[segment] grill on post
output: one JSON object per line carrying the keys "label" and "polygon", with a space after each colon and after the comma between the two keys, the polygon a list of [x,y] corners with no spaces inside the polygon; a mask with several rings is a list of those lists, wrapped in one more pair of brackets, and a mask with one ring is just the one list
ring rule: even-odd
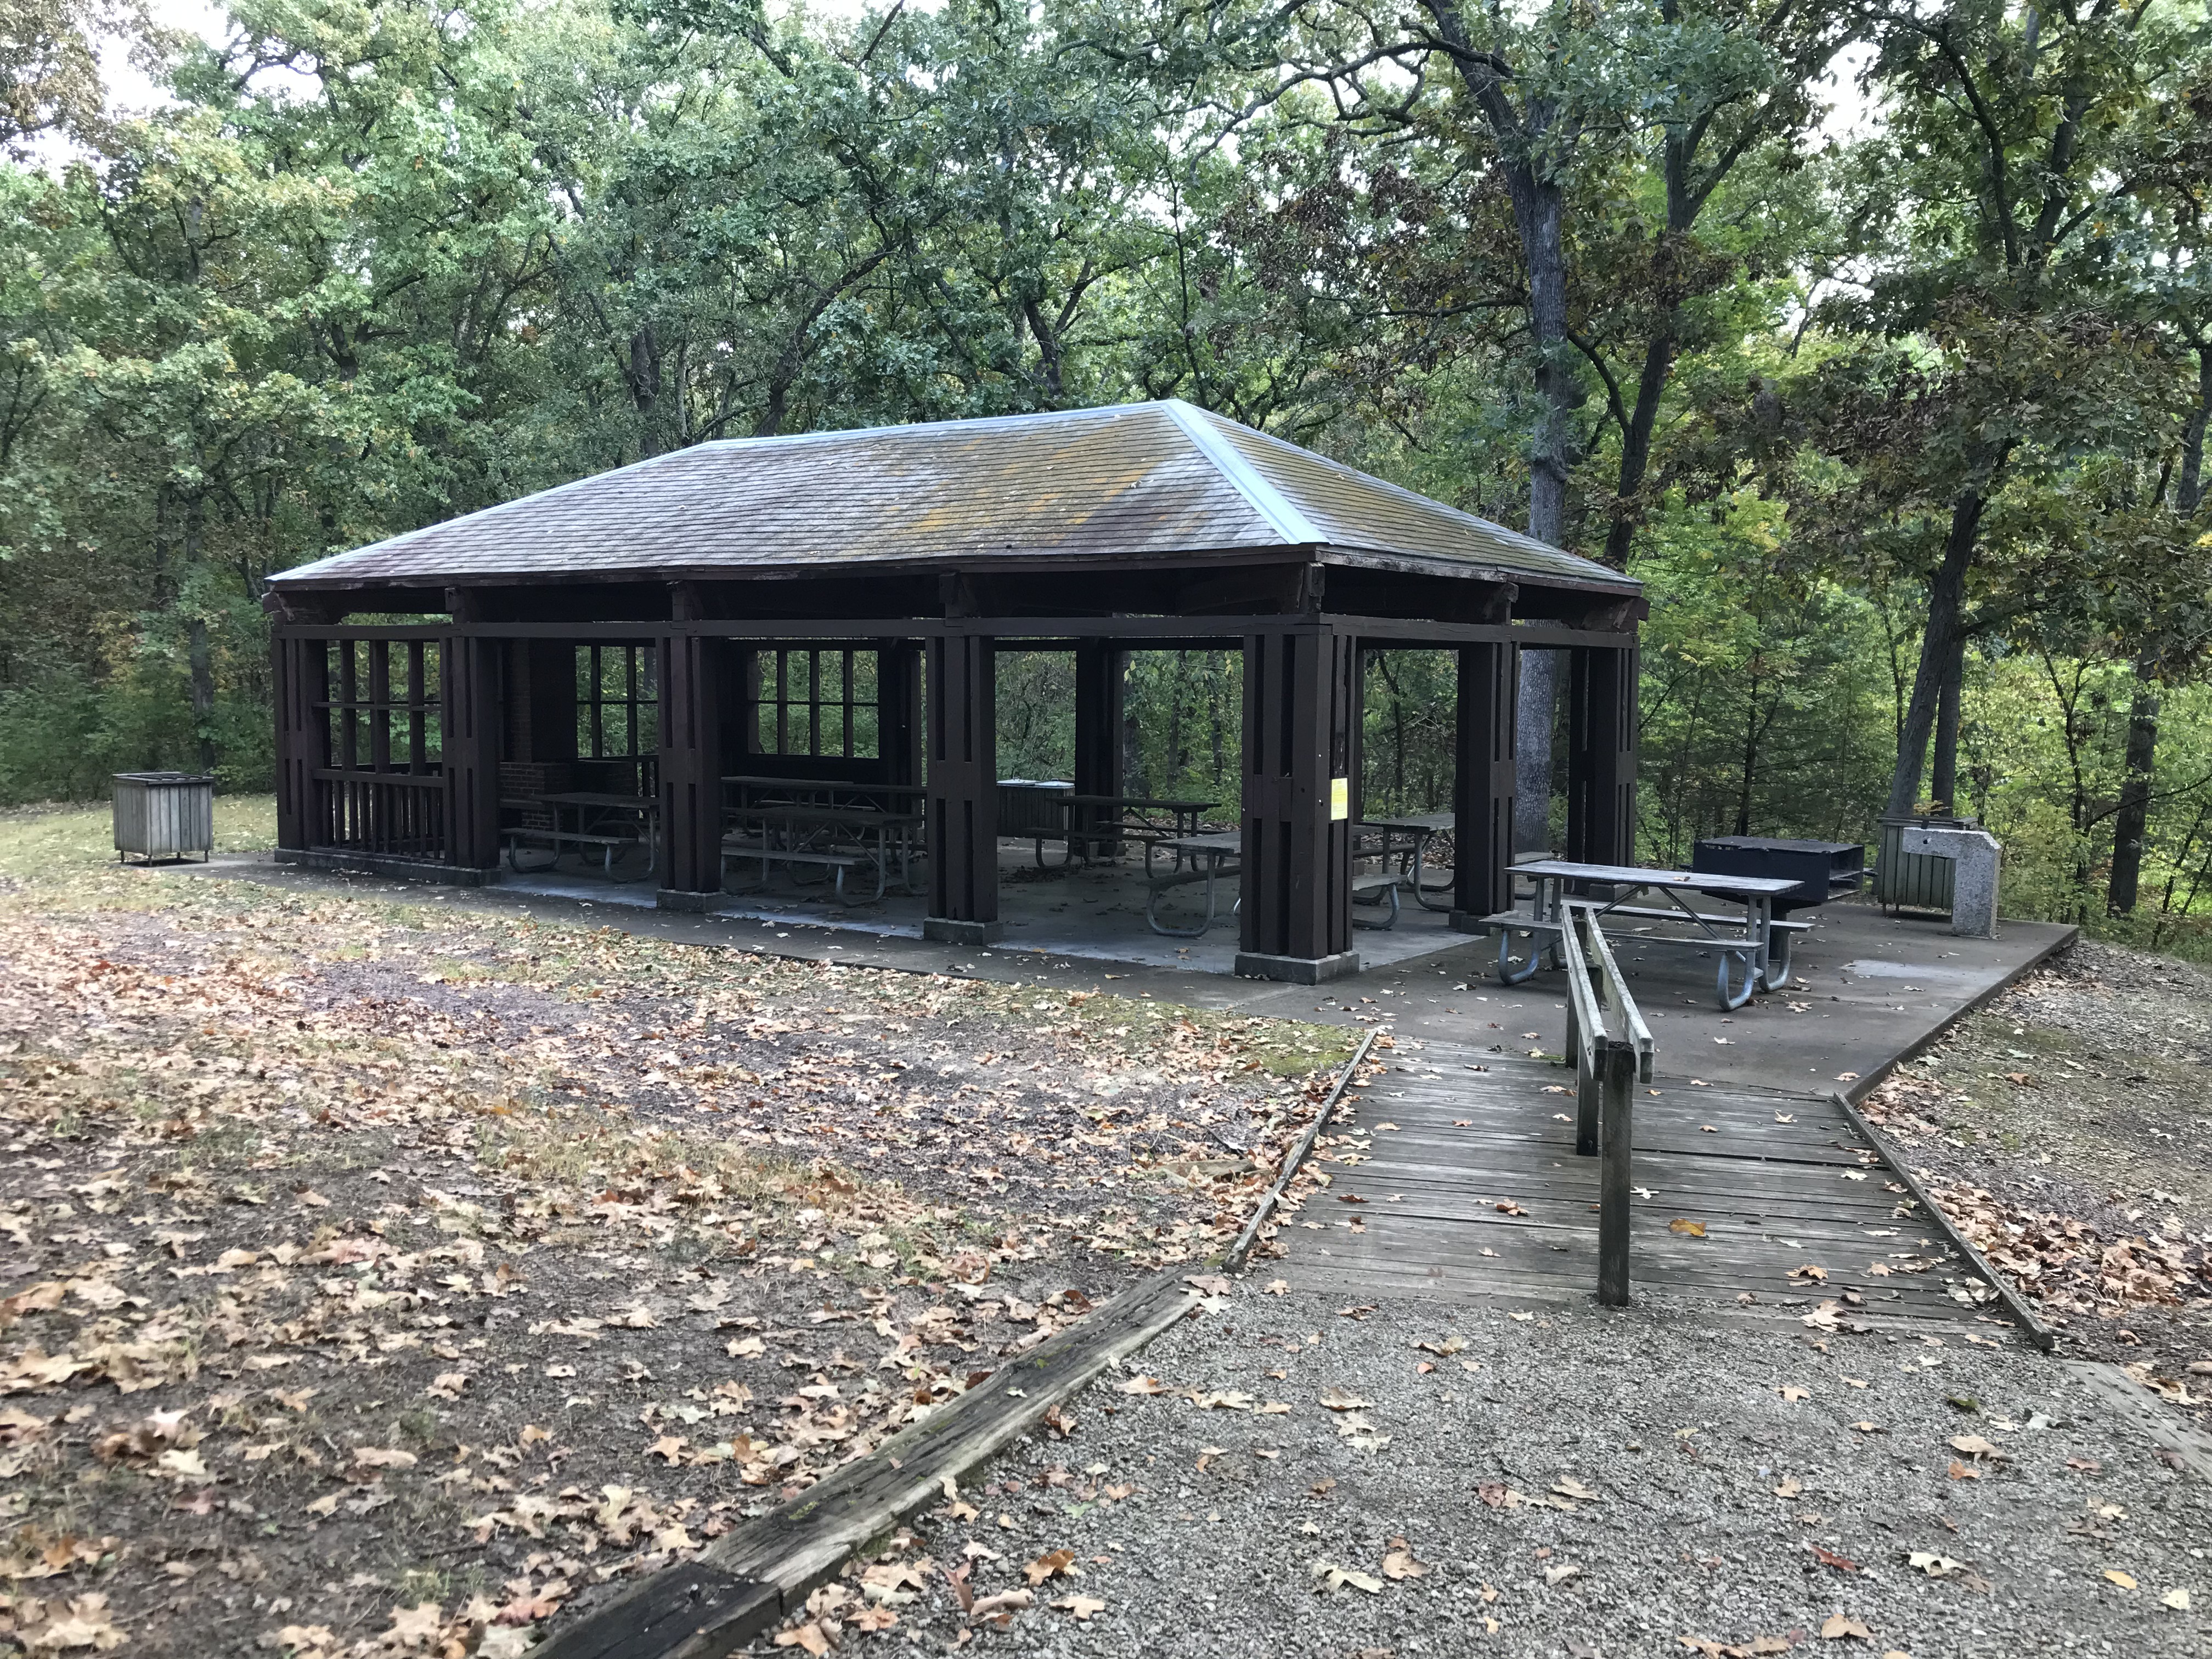
{"label": "grill on post", "polygon": [[1863,877],[1864,848],[1862,844],[1727,836],[1697,841],[1691,866],[1693,872],[1796,881],[1796,890],[1776,896],[1771,902],[1773,914],[1779,918],[1793,909],[1817,908],[1832,898],[1858,890]]}
{"label": "grill on post", "polygon": [[146,862],[173,862],[196,853],[207,859],[212,849],[212,806],[215,781],[212,776],[174,772],[145,772],[113,775],[113,843],[120,859],[126,861],[134,856]]}

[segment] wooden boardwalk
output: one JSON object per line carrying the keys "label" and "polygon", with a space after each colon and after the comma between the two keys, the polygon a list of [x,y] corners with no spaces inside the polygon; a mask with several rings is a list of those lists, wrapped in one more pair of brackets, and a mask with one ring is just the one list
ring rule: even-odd
{"label": "wooden boardwalk", "polygon": [[[1273,1269],[1293,1286],[1352,1297],[1591,1298],[1596,1280],[1597,1160],[1574,1152],[1572,1073],[1558,1066],[1433,1042],[1393,1054],[1391,1072],[1364,1090],[1322,1149],[1332,1184],[1280,1231],[1290,1253]],[[1836,1300],[1851,1318],[1977,1323],[2003,1316],[1953,1295],[1987,1289],[1831,1098],[1731,1086],[1705,1087],[1664,1077],[1637,1088],[1632,1270],[1638,1287],[1727,1306],[1800,1315]],[[1703,1237],[1674,1226],[1701,1223]]]}

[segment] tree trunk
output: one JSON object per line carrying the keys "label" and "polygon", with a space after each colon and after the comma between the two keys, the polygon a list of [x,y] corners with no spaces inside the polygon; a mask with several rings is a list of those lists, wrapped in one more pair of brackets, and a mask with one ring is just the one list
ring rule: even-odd
{"label": "tree trunk", "polygon": [[2117,915],[2131,913],[2137,901],[2153,781],[2160,702],[2155,682],[2146,674],[2148,665],[2138,661],[2125,744],[2124,777],[2118,809],[2107,897],[2108,913]]}
{"label": "tree trunk", "polygon": [[[1496,58],[1472,50],[1456,0],[1424,0],[1462,79],[1498,143],[1515,216],[1527,282],[1530,342],[1539,411],[1530,447],[1528,536],[1551,546],[1563,545],[1568,477],[1569,419],[1582,390],[1568,356],[1566,264],[1564,249],[1565,191],[1548,154],[1558,107],[1547,98],[1532,98],[1516,111]],[[1552,735],[1556,726],[1560,684],[1554,653],[1523,653],[1516,708],[1516,799],[1514,838],[1516,851],[1547,846],[1550,799],[1553,793]]]}
{"label": "tree trunk", "polygon": [[1560,652],[1526,648],[1521,652],[1516,699],[1516,796],[1513,826],[1513,849],[1516,854],[1549,853],[1553,739],[1559,701]]}
{"label": "tree trunk", "polygon": [[1954,655],[1963,639],[1963,610],[1966,579],[1974,556],[1979,522],[1987,503],[1979,486],[1968,486],[1956,500],[1943,559],[1929,586],[1929,609],[1911,695],[1907,704],[1886,814],[1893,817],[1909,816],[1917,804],[1923,768],[1942,690]]}
{"label": "tree trunk", "polygon": [[1676,351],[1675,318],[1671,309],[1660,332],[1649,340],[1636,402],[1623,434],[1616,494],[1604,555],[1605,562],[1617,569],[1627,568],[1636,525],[1626,501],[1639,489],[1649,465],[1651,438]]}
{"label": "tree trunk", "polygon": [[204,619],[195,616],[188,623],[188,650],[191,702],[197,738],[198,764],[203,773],[211,773],[216,762],[213,727],[215,694],[208,627]]}
{"label": "tree trunk", "polygon": [[1939,696],[1929,794],[1940,814],[1956,816],[1957,748],[1960,721],[1965,642],[1962,637],[1955,641],[1946,665]]}

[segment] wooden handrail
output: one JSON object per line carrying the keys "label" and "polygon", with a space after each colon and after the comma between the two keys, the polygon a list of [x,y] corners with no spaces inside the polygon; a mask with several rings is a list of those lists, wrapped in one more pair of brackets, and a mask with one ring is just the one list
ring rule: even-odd
{"label": "wooden handrail", "polygon": [[1577,1154],[1600,1158],[1599,1301],[1606,1305],[1626,1306],[1631,1299],[1629,1254],[1635,1083],[1650,1079],[1656,1045],[1620,972],[1594,907],[1569,902],[1560,931],[1560,955],[1568,977],[1568,1057],[1577,1071]]}

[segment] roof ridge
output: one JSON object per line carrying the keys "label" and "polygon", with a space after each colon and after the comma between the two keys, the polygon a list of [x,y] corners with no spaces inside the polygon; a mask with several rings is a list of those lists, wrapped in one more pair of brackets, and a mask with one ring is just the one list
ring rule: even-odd
{"label": "roof ridge", "polygon": [[1381,489],[1425,509],[1440,511],[1488,532],[1498,534],[1536,550],[1587,561],[1587,556],[1549,544],[1385,477],[1370,473],[1317,451],[1294,443],[1274,434],[1239,422],[1231,423],[1269,445],[1309,462],[1316,462],[1333,471]]}
{"label": "roof ridge", "polygon": [[1287,543],[1294,545],[1326,544],[1329,540],[1291,499],[1259,473],[1212,423],[1213,415],[1176,398],[1157,402],[1213,466]]}
{"label": "roof ridge", "polygon": [[793,446],[832,441],[959,428],[974,428],[1098,417],[1119,417],[1154,406],[1152,400],[1145,402],[1076,406],[1072,408],[903,422],[890,425],[823,428],[805,432],[711,440],[666,453],[780,445]]}

